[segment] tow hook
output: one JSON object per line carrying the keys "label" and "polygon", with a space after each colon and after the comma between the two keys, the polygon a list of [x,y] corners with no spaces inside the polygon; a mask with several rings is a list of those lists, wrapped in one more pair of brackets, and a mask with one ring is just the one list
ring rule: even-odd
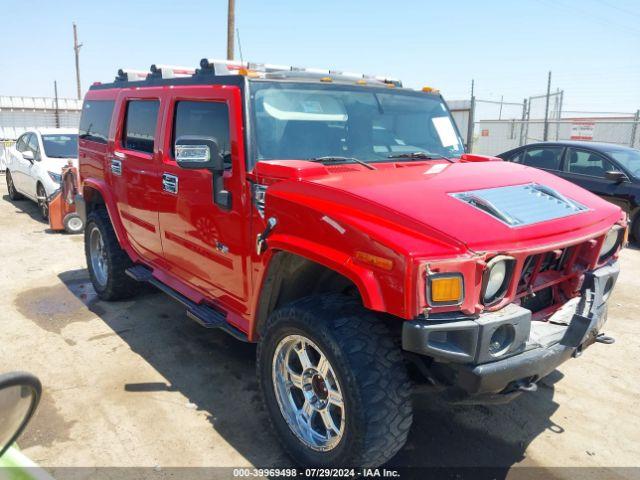
{"label": "tow hook", "polygon": [[615,339],[612,337],[608,336],[603,333],[599,333],[595,340],[598,343],[607,344],[609,345],[615,343]]}
{"label": "tow hook", "polygon": [[533,382],[531,382],[527,383],[523,381],[516,383],[515,390],[525,392],[536,392],[538,388],[537,384]]}
{"label": "tow hook", "polygon": [[266,249],[266,238],[270,235],[277,224],[276,218],[271,217],[267,220],[267,224],[265,229],[262,233],[257,235],[256,242],[256,251],[257,255],[261,255]]}

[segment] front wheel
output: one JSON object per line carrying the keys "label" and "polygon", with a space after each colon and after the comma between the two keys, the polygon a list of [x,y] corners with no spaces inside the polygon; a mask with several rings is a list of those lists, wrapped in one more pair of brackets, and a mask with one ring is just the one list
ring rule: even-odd
{"label": "front wheel", "polygon": [[386,326],[372,313],[363,308],[356,299],[339,295],[324,295],[305,298],[274,312],[269,320],[258,348],[258,375],[265,405],[277,434],[286,450],[296,462],[304,466],[374,467],[384,463],[396,454],[404,444],[412,422],[411,387],[400,350]]}
{"label": "front wheel", "polygon": [[49,205],[47,196],[43,184],[38,183],[36,192],[37,194],[37,200],[40,211],[41,216],[44,221],[48,220],[49,214]]}
{"label": "front wheel", "polygon": [[132,263],[126,252],[121,248],[114,231],[108,214],[105,209],[95,209],[88,215],[85,231],[85,253],[90,277],[95,290],[101,300],[118,300],[132,297],[138,290],[138,283],[125,273]]}

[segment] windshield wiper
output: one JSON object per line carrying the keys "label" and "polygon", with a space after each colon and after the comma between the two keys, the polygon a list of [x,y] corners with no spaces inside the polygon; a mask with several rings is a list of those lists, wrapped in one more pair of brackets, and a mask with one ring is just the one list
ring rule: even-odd
{"label": "windshield wiper", "polygon": [[355,162],[366,167],[367,168],[373,170],[378,170],[374,166],[367,163],[359,159],[353,157],[333,156],[323,156],[319,157],[307,159],[307,161],[316,162],[321,162],[336,163]]}
{"label": "windshield wiper", "polygon": [[426,160],[443,159],[452,162],[450,158],[440,155],[433,154],[426,152],[420,151],[416,151],[418,152],[413,152],[393,154],[388,156],[388,158],[393,159],[407,159]]}

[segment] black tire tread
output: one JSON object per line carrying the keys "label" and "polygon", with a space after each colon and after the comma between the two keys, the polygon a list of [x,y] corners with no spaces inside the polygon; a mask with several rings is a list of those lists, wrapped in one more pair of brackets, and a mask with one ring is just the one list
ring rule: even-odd
{"label": "black tire tread", "polygon": [[[120,246],[107,211],[103,208],[99,208],[94,210],[88,215],[85,227],[85,252],[88,268],[92,282],[97,293],[102,300],[112,301],[130,298],[138,292],[139,284],[125,273],[126,269],[132,266],[133,263],[126,252]],[[92,229],[91,225],[93,222],[100,230],[102,235],[102,239],[107,250],[108,267],[109,275],[106,286],[101,289],[92,272],[91,265],[89,247],[89,235]]]}
{"label": "black tire tread", "polygon": [[[412,389],[400,347],[389,330],[376,314],[364,308],[357,299],[341,295],[329,294],[302,298],[274,312],[266,325],[265,333],[283,319],[297,318],[310,329],[317,329],[319,319],[331,338],[335,340],[346,358],[353,376],[360,389],[360,395],[363,406],[365,431],[359,432],[359,438],[352,442],[351,457],[345,461],[346,465],[357,467],[375,467],[384,463],[394,456],[406,442],[413,418],[411,397]],[[258,347],[258,371],[260,376],[261,349],[262,341]],[[281,442],[291,456],[296,457],[285,442]]]}
{"label": "black tire tread", "polygon": [[13,184],[13,192],[9,187],[9,180],[10,178],[12,182],[12,177],[10,172],[7,168],[5,175],[5,179],[7,182],[7,189],[10,200],[14,201],[24,199],[24,196],[18,192],[15,188],[15,184]]}

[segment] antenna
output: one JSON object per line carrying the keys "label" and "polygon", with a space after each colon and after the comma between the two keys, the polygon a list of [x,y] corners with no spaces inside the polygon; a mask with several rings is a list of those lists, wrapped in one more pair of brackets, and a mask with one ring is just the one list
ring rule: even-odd
{"label": "antenna", "polygon": [[240,57],[240,61],[243,62],[243,57],[241,43],[239,30],[240,29],[236,28],[236,37],[237,35],[239,53]]}

